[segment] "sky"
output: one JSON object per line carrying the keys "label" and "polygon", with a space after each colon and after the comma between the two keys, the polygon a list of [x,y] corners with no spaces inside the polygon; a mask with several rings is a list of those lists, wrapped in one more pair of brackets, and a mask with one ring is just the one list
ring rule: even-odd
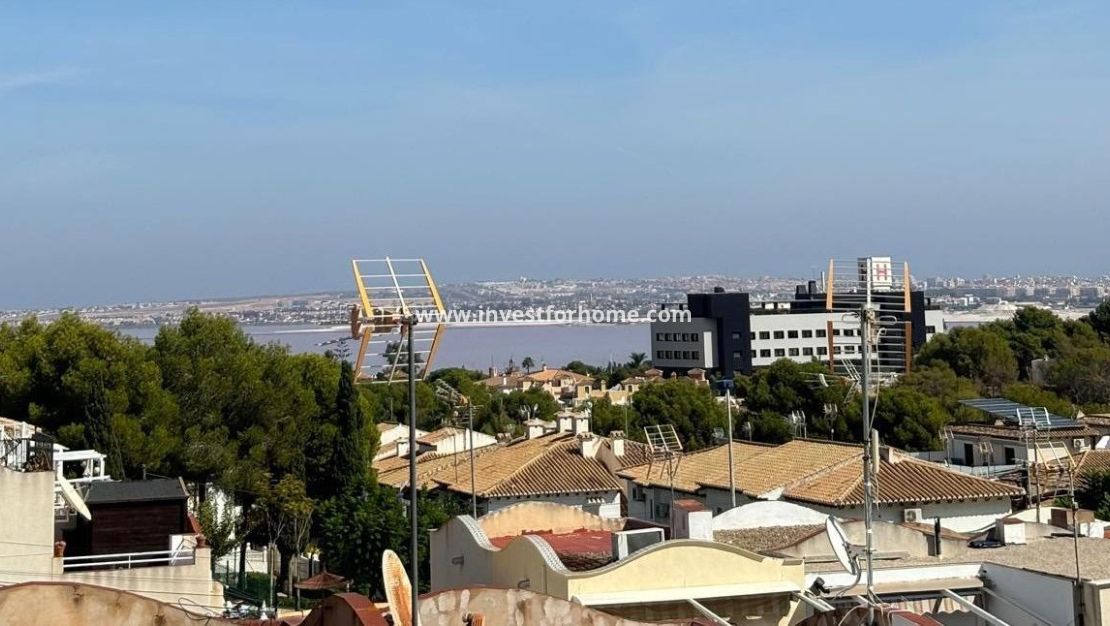
{"label": "sky", "polygon": [[829,259],[881,253],[909,260],[916,274],[1107,274],[1110,270],[1110,4],[1103,2],[595,2],[97,2],[5,3],[0,9],[0,309],[349,289],[349,258],[424,257],[440,282],[529,277],[636,277],[697,274],[806,275]]}

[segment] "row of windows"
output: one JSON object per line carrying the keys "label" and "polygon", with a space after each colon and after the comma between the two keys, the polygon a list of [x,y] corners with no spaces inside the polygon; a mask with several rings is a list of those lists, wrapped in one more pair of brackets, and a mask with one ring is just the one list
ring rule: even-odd
{"label": "row of windows", "polygon": [[[826,329],[818,329],[814,330],[806,329],[801,330],[775,331],[762,331],[750,333],[750,340],[791,339],[796,339],[823,338],[827,337],[827,333]],[[844,329],[834,328],[832,332],[833,336],[857,336],[858,332],[854,329]],[[742,334],[738,332],[732,332],[732,339],[737,342]]]}
{"label": "row of windows", "polygon": [[690,351],[686,350],[682,351],[674,350],[656,350],[656,359],[671,359],[694,360],[698,360],[700,357],[700,351]]}
{"label": "row of windows", "polygon": [[693,342],[700,341],[701,337],[699,333],[656,333],[655,338],[657,342],[669,341]]}
{"label": "row of windows", "polygon": [[[793,357],[805,356],[809,357],[814,356],[828,356],[828,347],[820,346],[815,348],[811,347],[793,348],[786,349],[782,348],[753,350],[753,358],[757,353],[759,358],[780,358],[788,356]],[[856,346],[833,346],[833,355],[846,354],[856,354]]]}

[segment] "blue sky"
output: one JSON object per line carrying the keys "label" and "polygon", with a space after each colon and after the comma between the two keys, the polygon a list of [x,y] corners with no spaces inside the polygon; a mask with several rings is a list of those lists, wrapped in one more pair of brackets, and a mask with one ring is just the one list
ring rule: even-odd
{"label": "blue sky", "polygon": [[678,2],[150,3],[9,3],[0,9],[0,308],[305,291],[347,287],[349,257],[425,256],[440,281],[538,276],[644,276],[704,273],[804,275],[830,257],[883,252],[911,260],[916,273],[1108,273],[1110,216],[1110,6],[1097,2]]}

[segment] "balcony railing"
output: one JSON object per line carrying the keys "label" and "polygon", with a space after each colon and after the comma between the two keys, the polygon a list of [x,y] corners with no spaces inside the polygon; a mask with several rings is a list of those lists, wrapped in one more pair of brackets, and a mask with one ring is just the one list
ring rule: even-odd
{"label": "balcony railing", "polygon": [[195,548],[191,547],[186,548],[184,544],[176,550],[155,551],[79,556],[63,557],[63,571],[109,569],[130,569],[136,567],[190,565],[195,563]]}
{"label": "balcony railing", "polygon": [[54,447],[54,441],[52,437],[41,433],[36,433],[28,438],[0,438],[0,467],[5,467],[11,470],[25,472],[54,471],[53,455]]}

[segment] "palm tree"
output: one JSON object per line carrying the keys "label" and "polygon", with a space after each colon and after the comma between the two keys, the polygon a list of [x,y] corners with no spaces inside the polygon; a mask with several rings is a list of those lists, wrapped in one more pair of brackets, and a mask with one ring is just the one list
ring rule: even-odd
{"label": "palm tree", "polygon": [[644,365],[646,361],[646,354],[641,352],[632,352],[629,356],[628,366],[634,369],[637,369]]}
{"label": "palm tree", "polygon": [[521,363],[522,368],[524,369],[526,373],[529,373],[534,365],[534,360],[530,356],[526,356]]}

